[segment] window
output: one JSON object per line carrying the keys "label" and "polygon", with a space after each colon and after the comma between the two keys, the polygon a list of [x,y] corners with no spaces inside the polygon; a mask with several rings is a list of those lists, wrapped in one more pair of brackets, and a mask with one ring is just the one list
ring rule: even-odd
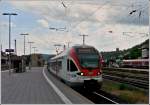
{"label": "window", "polygon": [[[67,69],[69,72],[69,65],[70,67],[70,71],[77,71],[78,70],[76,66],[72,60],[68,60],[67,61]],[[70,61],[70,63],[68,62]]]}
{"label": "window", "polygon": [[99,65],[99,56],[96,54],[79,54],[81,55],[77,55],[79,56],[79,60],[80,62],[82,67],[84,67],[89,68],[87,67],[93,68],[97,68]]}
{"label": "window", "polygon": [[97,68],[101,65],[99,64],[100,58],[99,53],[96,49],[92,48],[77,48],[76,50],[77,56],[78,54],[79,61],[82,67],[87,68]]}
{"label": "window", "polygon": [[62,69],[62,61],[59,61],[57,62],[58,70]]}
{"label": "window", "polygon": [[58,72],[61,68],[62,70],[62,61],[59,61],[55,60],[56,61],[52,61],[50,64],[51,68],[55,71],[57,70]]}

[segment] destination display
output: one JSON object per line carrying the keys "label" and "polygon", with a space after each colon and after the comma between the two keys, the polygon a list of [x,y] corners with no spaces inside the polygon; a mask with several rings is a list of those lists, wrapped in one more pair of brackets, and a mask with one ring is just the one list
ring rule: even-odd
{"label": "destination display", "polygon": [[80,48],[76,51],[79,53],[91,53],[95,52],[95,50],[90,48]]}

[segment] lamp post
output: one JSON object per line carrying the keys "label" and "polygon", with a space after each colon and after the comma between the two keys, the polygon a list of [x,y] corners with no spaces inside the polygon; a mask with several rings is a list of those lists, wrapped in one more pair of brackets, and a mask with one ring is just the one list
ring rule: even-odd
{"label": "lamp post", "polygon": [[33,58],[32,66],[36,66],[37,65],[36,61],[37,63],[35,52],[37,47],[32,47],[34,50],[34,54],[32,60]]}
{"label": "lamp post", "polygon": [[[8,15],[9,17],[9,49],[11,49],[11,16],[14,15],[18,15],[15,13],[4,13],[1,15]],[[9,76],[11,72],[11,58],[10,54],[11,54],[9,50]]]}
{"label": "lamp post", "polygon": [[25,40],[25,36],[30,34],[27,33],[23,33],[19,35],[23,35],[24,37],[24,56],[25,54],[25,42],[26,44]]}
{"label": "lamp post", "polygon": [[29,66],[29,70],[31,70],[31,45],[35,42],[30,42],[32,41],[28,42],[30,45],[30,59]]}
{"label": "lamp post", "polygon": [[24,62],[25,60],[25,36],[30,34],[26,33],[23,33],[19,35],[23,35],[24,37],[24,54],[22,62],[22,71],[25,71],[26,69],[26,62]]}

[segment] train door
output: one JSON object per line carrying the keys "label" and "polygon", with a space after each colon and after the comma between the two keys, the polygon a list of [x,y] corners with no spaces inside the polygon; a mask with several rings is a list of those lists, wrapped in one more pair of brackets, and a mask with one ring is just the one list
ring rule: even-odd
{"label": "train door", "polygon": [[66,71],[66,79],[69,80],[70,78],[70,59],[68,57],[66,61],[68,62],[66,62],[67,66]]}
{"label": "train door", "polygon": [[61,64],[59,65],[61,65],[60,70],[59,74],[60,72],[60,77],[64,79],[66,79],[66,67],[67,69],[66,65],[67,67],[66,62],[67,64],[66,59],[67,59],[64,55],[61,59]]}
{"label": "train door", "polygon": [[75,64],[71,59],[67,59],[67,79],[70,80],[72,78],[76,77],[76,75],[78,71],[78,69]]}
{"label": "train door", "polygon": [[62,59],[58,59],[57,64],[57,75],[59,75],[59,77],[62,77],[63,69],[63,60]]}

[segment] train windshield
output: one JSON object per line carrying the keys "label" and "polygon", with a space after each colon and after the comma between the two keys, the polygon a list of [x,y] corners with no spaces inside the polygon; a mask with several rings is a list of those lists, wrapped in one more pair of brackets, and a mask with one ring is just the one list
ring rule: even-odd
{"label": "train windshield", "polygon": [[97,51],[93,48],[81,48],[83,49],[78,49],[77,52],[79,60],[79,61],[82,67],[89,68],[97,68],[99,65],[99,55]]}

